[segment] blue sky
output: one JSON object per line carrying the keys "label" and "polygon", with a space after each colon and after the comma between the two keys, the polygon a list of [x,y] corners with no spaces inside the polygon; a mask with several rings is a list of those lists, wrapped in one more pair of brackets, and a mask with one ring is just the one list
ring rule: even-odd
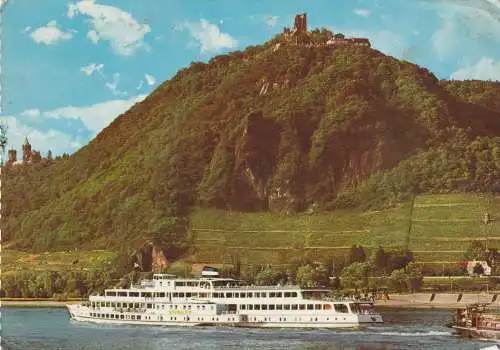
{"label": "blue sky", "polygon": [[307,12],[310,28],[323,27],[352,36],[369,37],[373,47],[389,55],[408,60],[428,68],[440,78],[500,80],[500,0],[265,0],[178,0],[89,0],[69,2],[65,0],[0,0],[2,8],[2,121],[8,125],[9,148],[19,148],[27,135],[33,147],[45,155],[50,148],[54,154],[72,153],[87,143],[115,118],[155,89],[161,82],[169,79],[180,69],[197,60],[205,61],[218,54],[262,43],[292,24],[295,13]]}

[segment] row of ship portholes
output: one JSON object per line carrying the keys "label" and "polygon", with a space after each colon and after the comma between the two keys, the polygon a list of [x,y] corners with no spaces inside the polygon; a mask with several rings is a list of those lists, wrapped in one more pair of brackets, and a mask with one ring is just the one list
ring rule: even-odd
{"label": "row of ship portholes", "polygon": [[[141,320],[141,315],[127,315],[119,314],[121,315],[110,314],[90,313],[91,318],[92,317],[109,319],[126,320]],[[262,320],[265,322],[271,322],[273,318],[269,317],[269,318],[266,317]],[[312,317],[308,320],[311,322],[319,322],[317,317],[314,318]],[[294,318],[294,322],[303,322],[302,318]],[[285,322],[287,321],[286,317],[279,318],[279,322]],[[144,320],[151,320],[151,316],[144,316]],[[178,317],[170,317],[170,321],[176,321]],[[198,317],[196,321],[204,321],[204,317]],[[237,321],[237,318],[228,318],[228,321]],[[190,321],[190,317],[184,317],[183,320],[186,321]],[[211,321],[219,321],[219,318],[212,318]],[[159,321],[163,321],[163,316],[159,316]],[[254,322],[259,322],[258,318],[254,317]],[[326,321],[330,321],[330,317],[326,317]],[[338,321],[338,317],[331,319],[337,321]],[[347,320],[344,316],[342,320]]]}

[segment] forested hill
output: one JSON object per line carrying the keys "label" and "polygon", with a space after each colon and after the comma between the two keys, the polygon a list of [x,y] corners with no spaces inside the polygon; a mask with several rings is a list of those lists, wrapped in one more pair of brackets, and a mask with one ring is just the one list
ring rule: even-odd
{"label": "forested hill", "polygon": [[[279,36],[264,44],[213,58],[208,64],[195,62],[161,85],[148,97],[115,120],[86,146],[66,159],[6,168],[2,208],[4,222],[3,237],[11,247],[39,251],[76,247],[81,248],[136,249],[149,240],[161,245],[169,257],[180,255],[184,246],[188,211],[193,206],[205,206],[244,211],[300,211],[315,208],[331,209],[349,206],[384,206],[418,192],[441,191],[500,191],[500,110],[497,97],[500,93],[498,84],[478,82],[440,82],[429,70],[364,47],[304,47],[279,43]],[[311,35],[326,35],[325,31],[314,31]]]}

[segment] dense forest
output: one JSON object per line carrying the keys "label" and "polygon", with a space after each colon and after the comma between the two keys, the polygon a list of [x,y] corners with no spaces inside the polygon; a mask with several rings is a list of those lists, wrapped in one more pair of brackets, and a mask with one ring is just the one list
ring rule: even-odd
{"label": "dense forest", "polygon": [[[428,70],[406,61],[401,61],[366,47],[306,47],[289,44],[276,45],[282,38],[277,36],[265,44],[215,57],[207,63],[195,62],[158,87],[151,95],[117,118],[94,139],[73,155],[26,165],[5,167],[2,198],[3,238],[11,248],[36,252],[73,248],[121,250],[125,258],[151,241],[163,249],[168,259],[176,259],[188,249],[187,230],[189,209],[196,205],[241,211],[276,211],[287,213],[309,210],[330,210],[349,207],[365,209],[391,206],[416,194],[428,192],[500,192],[500,83],[478,81],[450,82],[439,80]],[[331,35],[327,30],[316,30],[310,35],[320,37]]]}

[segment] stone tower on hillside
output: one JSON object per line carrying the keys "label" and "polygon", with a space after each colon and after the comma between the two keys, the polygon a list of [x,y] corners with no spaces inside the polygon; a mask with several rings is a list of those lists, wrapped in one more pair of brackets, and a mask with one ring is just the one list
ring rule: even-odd
{"label": "stone tower on hillside", "polygon": [[29,142],[27,137],[25,137],[25,141],[22,147],[23,151],[23,161],[24,163],[28,163],[31,162],[32,158],[32,152],[31,145]]}
{"label": "stone tower on hillside", "polygon": [[295,31],[300,33],[301,32],[307,32],[307,14],[305,13],[298,15],[295,16],[294,27]]}

